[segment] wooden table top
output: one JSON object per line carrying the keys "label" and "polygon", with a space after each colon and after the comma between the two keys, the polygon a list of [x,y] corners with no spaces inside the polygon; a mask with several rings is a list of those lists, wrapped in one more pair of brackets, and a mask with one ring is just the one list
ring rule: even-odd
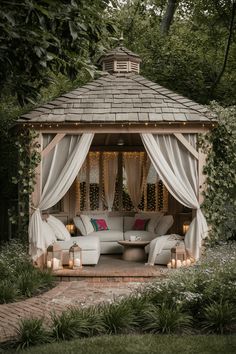
{"label": "wooden table top", "polygon": [[139,247],[144,247],[150,243],[150,241],[145,241],[139,240],[135,241],[123,240],[119,240],[121,241],[116,241],[120,244],[124,246]]}

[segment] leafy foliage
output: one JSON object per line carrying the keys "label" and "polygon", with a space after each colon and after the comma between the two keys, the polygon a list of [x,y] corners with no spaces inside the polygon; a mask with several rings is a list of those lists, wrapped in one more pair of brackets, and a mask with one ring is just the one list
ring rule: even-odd
{"label": "leafy foliage", "polygon": [[236,235],[236,177],[236,107],[227,108],[223,108],[216,104],[212,105],[218,116],[218,125],[212,130],[211,134],[207,134],[201,139],[200,144],[203,150],[207,155],[206,165],[204,171],[207,175],[206,182],[207,187],[204,193],[205,199],[203,206],[205,215],[211,227],[210,238],[211,243],[226,239],[235,239]]}
{"label": "leafy foliage", "polygon": [[20,324],[18,331],[16,342],[18,349],[23,349],[37,344],[41,344],[49,342],[50,337],[47,331],[44,327],[43,323],[43,319],[23,319]]}
{"label": "leafy foliage", "polygon": [[36,294],[53,286],[54,279],[51,273],[47,271],[43,271],[34,267],[26,250],[27,248],[23,242],[21,241],[12,240],[12,241],[2,246],[0,250],[0,303],[6,303],[15,301],[26,297],[30,297]]}
{"label": "leafy foliage", "polygon": [[36,100],[39,88],[46,85],[51,81],[50,76],[50,72],[66,74],[73,80],[82,68],[86,68],[90,72],[94,70],[91,59],[99,48],[97,45],[105,33],[113,32],[113,26],[104,16],[104,12],[109,2],[106,0],[97,0],[90,2],[83,0],[60,1],[34,0],[15,0],[14,2],[8,1],[1,1],[0,11],[1,33],[0,48],[1,46],[0,57],[0,81],[1,93],[5,92],[9,92],[17,96],[19,101],[22,105]]}
{"label": "leafy foliage", "polygon": [[[112,15],[118,24],[118,28],[124,32],[126,46],[139,54],[143,61],[142,66],[142,74],[155,82],[185,95],[201,103],[208,103],[212,100],[216,100],[223,105],[230,105],[235,104],[236,90],[236,77],[234,67],[234,60],[236,53],[235,35],[231,40],[229,54],[226,67],[219,83],[215,87],[215,81],[221,70],[224,60],[226,43],[228,39],[232,8],[231,2],[183,0],[179,0],[173,23],[167,36],[162,35],[160,28],[164,15],[167,1],[157,0],[133,0],[123,3],[122,1]],[[232,30],[235,31],[235,22]]]}

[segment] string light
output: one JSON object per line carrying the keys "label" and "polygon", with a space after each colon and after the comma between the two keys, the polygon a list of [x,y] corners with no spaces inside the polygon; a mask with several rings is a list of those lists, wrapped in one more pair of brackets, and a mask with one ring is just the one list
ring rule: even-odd
{"label": "string light", "polygon": [[183,125],[186,125],[186,122],[183,122]]}

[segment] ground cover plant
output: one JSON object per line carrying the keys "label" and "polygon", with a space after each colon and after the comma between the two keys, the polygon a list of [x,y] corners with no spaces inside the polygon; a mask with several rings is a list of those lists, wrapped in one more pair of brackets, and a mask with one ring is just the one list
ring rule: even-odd
{"label": "ground cover plant", "polygon": [[43,320],[36,323],[33,319],[21,322],[14,345],[19,348],[28,347],[38,343],[35,339],[35,325],[40,336],[39,344],[51,341],[51,342],[103,335],[120,334],[139,335],[147,333],[152,334],[175,334],[183,336],[193,334],[197,335],[230,334],[236,333],[236,246],[234,242],[230,244],[224,244],[207,250],[206,255],[194,266],[170,272],[169,277],[164,280],[144,285],[132,294],[109,304],[101,304],[96,306],[70,309],[59,315],[52,314],[51,324],[47,327]]}
{"label": "ground cover plant", "polygon": [[21,242],[14,240],[3,245],[0,249],[0,303],[6,303],[16,301],[24,298],[33,296],[53,286],[54,282],[54,278],[50,272],[40,270],[34,267],[26,250],[26,246]]}

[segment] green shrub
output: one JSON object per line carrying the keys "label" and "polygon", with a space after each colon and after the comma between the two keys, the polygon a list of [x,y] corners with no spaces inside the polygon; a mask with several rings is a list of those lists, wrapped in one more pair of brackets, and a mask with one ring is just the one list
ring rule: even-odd
{"label": "green shrub", "polygon": [[206,331],[210,333],[214,333],[223,334],[235,331],[236,329],[236,312],[235,305],[231,303],[227,302],[221,302],[219,303],[215,302],[203,308],[203,313],[202,328]]}
{"label": "green shrub", "polygon": [[188,314],[183,312],[181,308],[173,306],[169,307],[168,305],[164,304],[158,307],[150,304],[143,312],[141,316],[143,320],[143,330],[148,332],[155,333],[163,333],[167,334],[179,332],[185,332],[189,330],[191,326],[192,322],[192,317]]}
{"label": "green shrub", "polygon": [[18,347],[18,349],[21,349],[36,345],[45,343],[50,342],[50,336],[48,332],[44,327],[43,324],[43,319],[23,319],[20,323],[16,340],[16,343],[15,343]]}
{"label": "green shrub", "polygon": [[1,280],[0,283],[0,304],[11,302],[15,300],[18,297],[19,293],[19,292],[15,285],[11,280],[7,279],[5,280]]}
{"label": "green shrub", "polygon": [[106,329],[107,334],[116,334],[123,333],[131,331],[136,327],[138,326],[138,323],[132,310],[132,307],[127,300],[125,300],[118,303],[106,304],[103,305],[101,309],[102,311],[102,320]]}
{"label": "green shrub", "polygon": [[0,250],[0,303],[6,303],[15,301],[23,298],[24,297],[29,297],[34,295],[45,289],[49,288],[54,284],[54,279],[50,271],[42,271],[34,267],[27,252],[26,246],[17,240],[13,240],[3,245]]}
{"label": "green shrub", "polygon": [[92,307],[87,309],[76,309],[76,308],[66,311],[59,315],[52,314],[52,336],[57,340],[68,340],[72,338],[79,337],[87,337],[103,333],[105,332],[105,330],[100,313],[95,307]]}

